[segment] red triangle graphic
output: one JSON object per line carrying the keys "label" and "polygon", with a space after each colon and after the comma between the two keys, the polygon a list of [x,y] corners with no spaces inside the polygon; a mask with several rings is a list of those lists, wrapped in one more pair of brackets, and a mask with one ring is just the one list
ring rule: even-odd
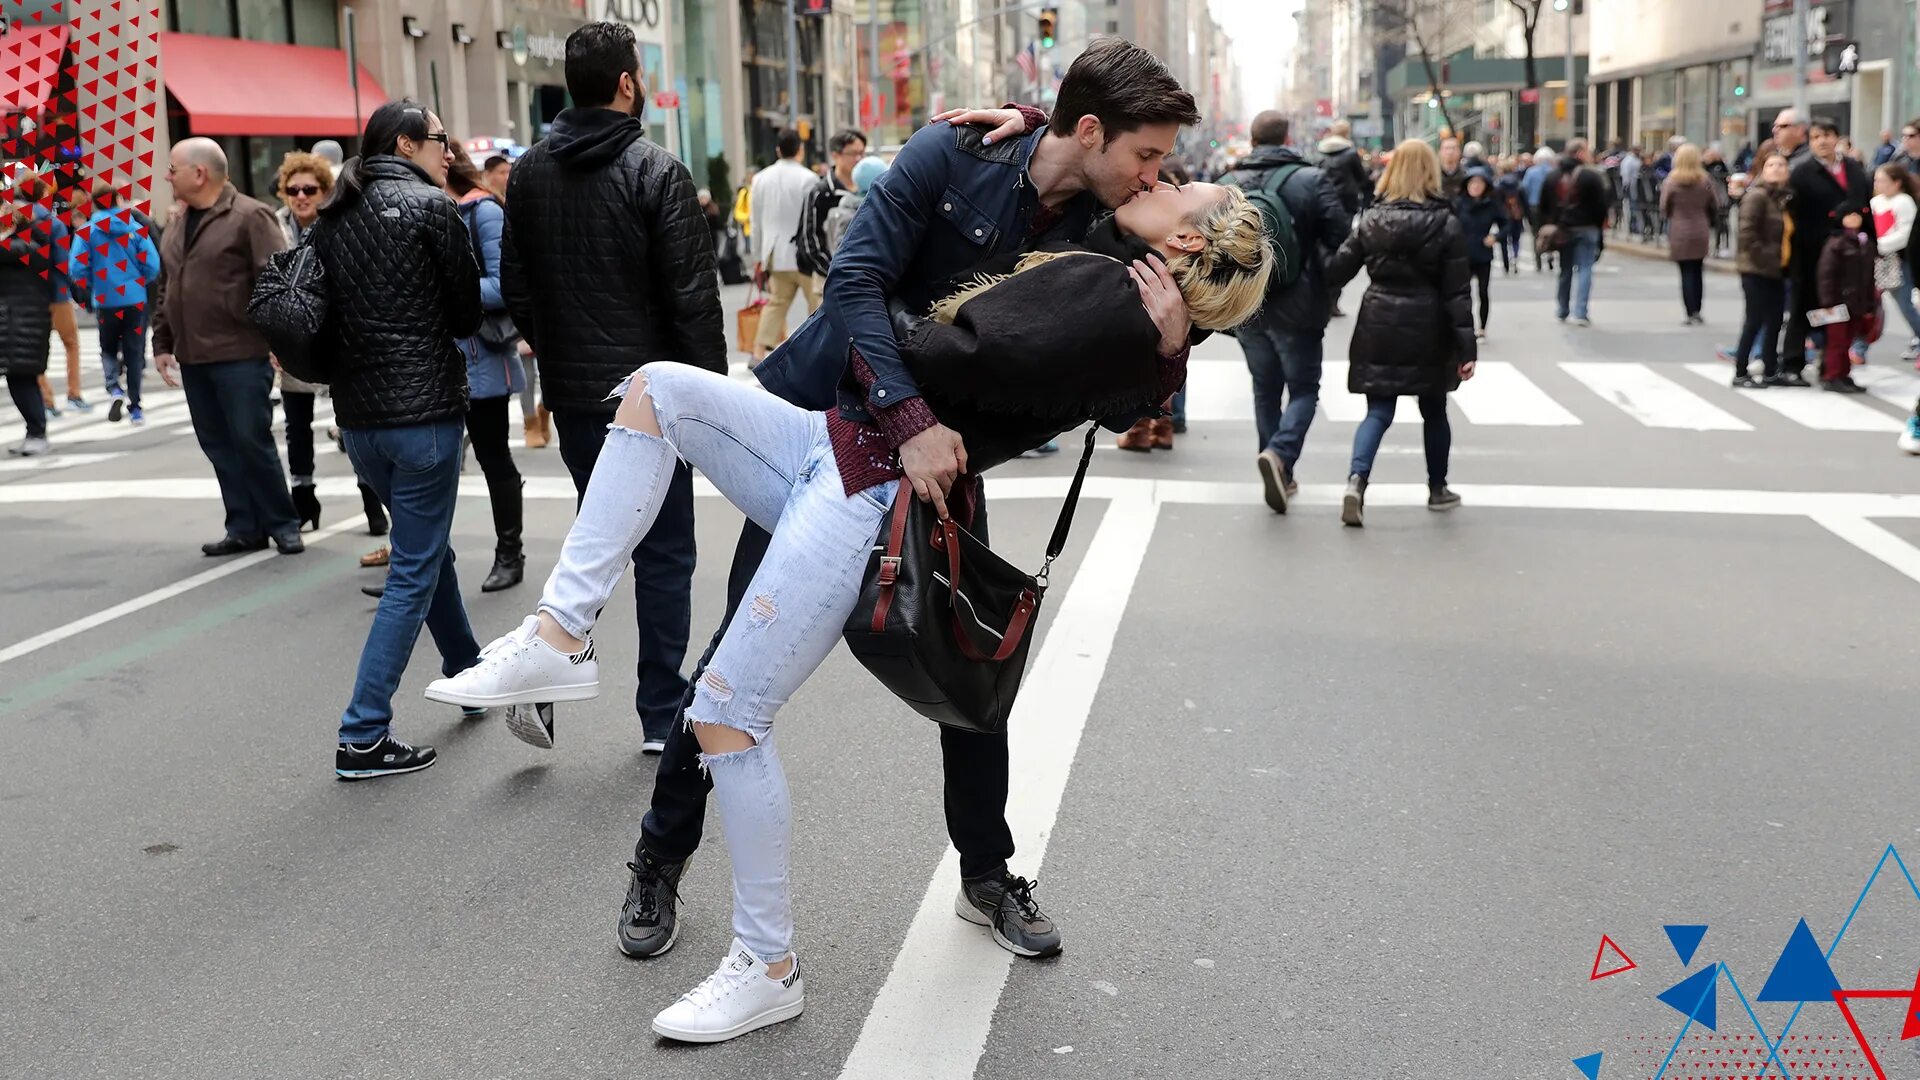
{"label": "red triangle graphic", "polygon": [[[1603,934],[1590,976],[1590,982],[1634,969],[1638,966],[1607,935]],[[1622,963],[1602,972],[1601,967],[1603,962],[1609,962],[1608,957],[1609,950]]]}

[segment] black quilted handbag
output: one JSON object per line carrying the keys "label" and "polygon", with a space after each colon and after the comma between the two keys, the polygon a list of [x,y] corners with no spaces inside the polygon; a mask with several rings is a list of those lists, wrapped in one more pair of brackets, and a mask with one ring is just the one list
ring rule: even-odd
{"label": "black quilted handbag", "polygon": [[850,651],[882,683],[917,712],[945,726],[989,734],[1003,734],[1024,674],[1033,629],[1046,590],[1050,567],[1064,547],[1099,429],[1090,429],[1085,450],[1049,542],[1044,566],[1032,576],[1001,559],[986,544],[950,520],[940,521],[930,504],[919,501],[907,479],[900,480],[892,510],[875,544],[858,601],[842,632]]}
{"label": "black quilted handbag", "polygon": [[254,285],[248,306],[248,317],[264,335],[283,372],[307,383],[324,384],[331,382],[331,350],[320,345],[320,338],[327,325],[329,306],[325,269],[309,235],[308,242],[274,254]]}

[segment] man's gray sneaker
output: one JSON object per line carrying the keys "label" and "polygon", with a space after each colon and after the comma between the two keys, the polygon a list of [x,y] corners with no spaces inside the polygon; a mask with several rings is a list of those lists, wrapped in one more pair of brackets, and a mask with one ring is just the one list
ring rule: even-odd
{"label": "man's gray sneaker", "polygon": [[1017,955],[1036,958],[1055,955],[1061,951],[1061,935],[1051,920],[1042,913],[1031,893],[1038,883],[1008,874],[1003,870],[1000,874],[979,879],[963,879],[954,912],[965,921],[991,928],[994,940],[1002,947]]}
{"label": "man's gray sneaker", "polygon": [[662,955],[671,949],[677,937],[677,886],[687,863],[666,863],[644,855],[639,861],[626,864],[632,876],[618,928],[619,948],[628,955],[639,959]]}
{"label": "man's gray sneaker", "polygon": [[24,439],[22,443],[17,446],[9,448],[9,453],[15,456],[26,457],[42,456],[50,452],[50,442],[44,437],[31,436]]}

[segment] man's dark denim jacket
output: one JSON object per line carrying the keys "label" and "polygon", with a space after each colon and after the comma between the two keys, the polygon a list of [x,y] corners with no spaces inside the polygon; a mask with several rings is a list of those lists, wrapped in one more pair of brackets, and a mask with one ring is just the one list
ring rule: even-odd
{"label": "man's dark denim jacket", "polygon": [[[1027,166],[1046,130],[994,144],[983,143],[985,128],[930,124],[914,134],[873,187],[833,257],[822,304],[789,339],[755,369],[761,384],[779,397],[812,411],[838,407],[848,420],[870,422],[866,400],[846,376],[850,346],[856,346],[875,374],[870,400],[876,408],[890,408],[921,394],[900,356],[888,307],[889,296],[913,312],[924,312],[947,282],[989,257],[1022,248],[1039,202]],[[1092,193],[1082,191],[1062,206],[1063,217],[1040,239],[1083,237],[1100,207]]]}

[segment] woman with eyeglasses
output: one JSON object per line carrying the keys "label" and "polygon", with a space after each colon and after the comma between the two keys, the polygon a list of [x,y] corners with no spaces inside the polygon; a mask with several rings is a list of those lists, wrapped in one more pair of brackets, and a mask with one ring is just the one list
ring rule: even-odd
{"label": "woman with eyeglasses", "polygon": [[[318,529],[322,511],[314,483],[315,457],[312,427],[317,394],[326,393],[326,387],[307,383],[284,372],[279,372],[288,464],[292,482],[290,493],[303,524]],[[314,154],[297,151],[286,154],[277,172],[277,192],[284,205],[275,212],[289,248],[300,246],[317,222],[321,205],[333,189],[333,170],[326,160]],[[386,514],[373,490],[363,480],[359,486],[370,535],[381,536],[389,531]],[[388,550],[383,547],[362,557],[363,566],[385,565]]]}
{"label": "woman with eyeglasses", "polygon": [[388,579],[362,653],[351,700],[341,716],[335,775],[347,781],[418,771],[434,763],[434,749],[409,745],[391,737],[392,697],[424,624],[442,655],[442,674],[453,675],[476,663],[479,654],[458,589],[449,537],[457,496],[468,391],[466,360],[456,342],[476,332],[481,321],[480,276],[466,229],[454,202],[443,190],[453,158],[447,132],[436,115],[407,98],[376,108],[366,125],[361,155],[345,164],[307,242],[318,254],[328,287],[328,346],[335,349],[331,390],[344,447],[358,472],[387,507],[393,521]]}

